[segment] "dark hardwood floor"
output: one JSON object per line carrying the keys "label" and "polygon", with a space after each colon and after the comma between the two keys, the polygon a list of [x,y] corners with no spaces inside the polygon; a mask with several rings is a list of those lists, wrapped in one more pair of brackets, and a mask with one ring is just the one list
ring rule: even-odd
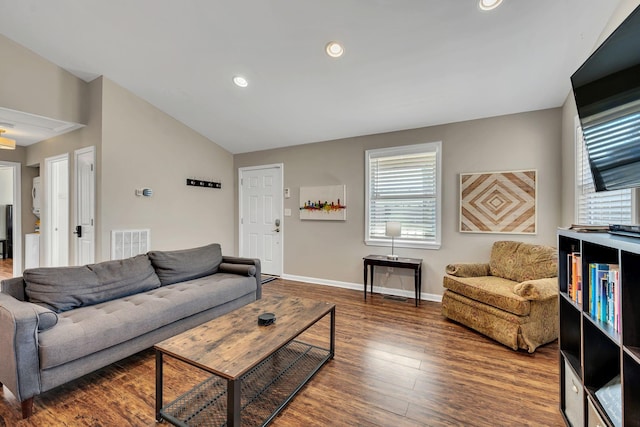
{"label": "dark hardwood floor", "polygon": [[[264,295],[286,294],[332,302],[337,305],[336,336],[336,357],[320,370],[271,424],[276,427],[323,426],[564,426],[558,408],[558,345],[554,343],[541,347],[533,354],[513,351],[441,316],[439,303],[423,301],[417,309],[412,300],[400,301],[376,295],[363,301],[362,292],[277,279],[264,286]],[[28,420],[20,420],[20,405],[6,388],[0,393],[0,426],[154,426],[155,362],[153,351],[148,350],[35,398],[34,415]],[[165,401],[178,396],[197,381],[204,379],[202,373],[178,361],[169,361],[165,369]]]}

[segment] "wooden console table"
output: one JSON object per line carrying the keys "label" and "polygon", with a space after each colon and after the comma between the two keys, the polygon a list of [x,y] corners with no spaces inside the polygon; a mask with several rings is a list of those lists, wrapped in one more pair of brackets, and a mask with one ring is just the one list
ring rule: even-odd
{"label": "wooden console table", "polygon": [[373,294],[373,287],[374,267],[377,266],[412,269],[414,273],[415,303],[416,307],[419,305],[421,292],[421,277],[422,259],[408,258],[389,259],[384,255],[369,255],[363,258],[364,262],[364,299],[366,300],[367,295],[368,271],[370,268],[371,278],[371,283],[370,290]]}

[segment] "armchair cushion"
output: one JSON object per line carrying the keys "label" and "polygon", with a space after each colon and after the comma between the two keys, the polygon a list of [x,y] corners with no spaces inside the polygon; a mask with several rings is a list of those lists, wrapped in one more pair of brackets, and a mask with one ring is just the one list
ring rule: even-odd
{"label": "armchair cushion", "polygon": [[530,304],[529,300],[513,292],[514,286],[514,282],[510,280],[498,277],[487,276],[479,277],[468,277],[464,278],[445,275],[443,282],[444,287],[458,294],[519,316],[525,316],[529,314],[530,310]]}
{"label": "armchair cushion", "polygon": [[521,242],[509,241],[498,241],[493,244],[489,263],[491,275],[500,277],[518,282],[543,278],[557,277],[557,253],[556,249],[548,246],[530,244]]}

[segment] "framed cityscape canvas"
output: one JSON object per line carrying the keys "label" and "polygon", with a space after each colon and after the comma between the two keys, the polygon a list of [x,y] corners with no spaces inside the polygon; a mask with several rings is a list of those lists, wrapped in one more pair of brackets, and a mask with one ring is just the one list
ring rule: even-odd
{"label": "framed cityscape canvas", "polygon": [[300,220],[315,220],[342,221],[346,220],[346,185],[333,185],[330,186],[300,187]]}
{"label": "framed cityscape canvas", "polygon": [[537,170],[532,170],[519,171],[480,173],[460,173],[460,232],[485,233],[536,234],[537,214],[536,210],[537,200]]}

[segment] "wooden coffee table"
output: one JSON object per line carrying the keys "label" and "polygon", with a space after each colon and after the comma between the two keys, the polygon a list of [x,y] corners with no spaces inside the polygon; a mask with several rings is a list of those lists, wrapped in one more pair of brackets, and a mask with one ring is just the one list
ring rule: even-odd
{"label": "wooden coffee table", "polygon": [[[266,297],[155,345],[156,355],[156,421],[166,420],[177,426],[202,425],[232,426],[249,425],[266,425],[276,416],[311,377],[329,360],[333,358],[335,346],[335,304],[294,297]],[[170,356],[214,375],[169,404],[163,406],[163,356]],[[299,335],[330,314],[329,336],[326,345],[309,344],[301,341]],[[259,315],[266,312],[275,313],[276,322],[268,326],[259,326],[257,320]]]}

